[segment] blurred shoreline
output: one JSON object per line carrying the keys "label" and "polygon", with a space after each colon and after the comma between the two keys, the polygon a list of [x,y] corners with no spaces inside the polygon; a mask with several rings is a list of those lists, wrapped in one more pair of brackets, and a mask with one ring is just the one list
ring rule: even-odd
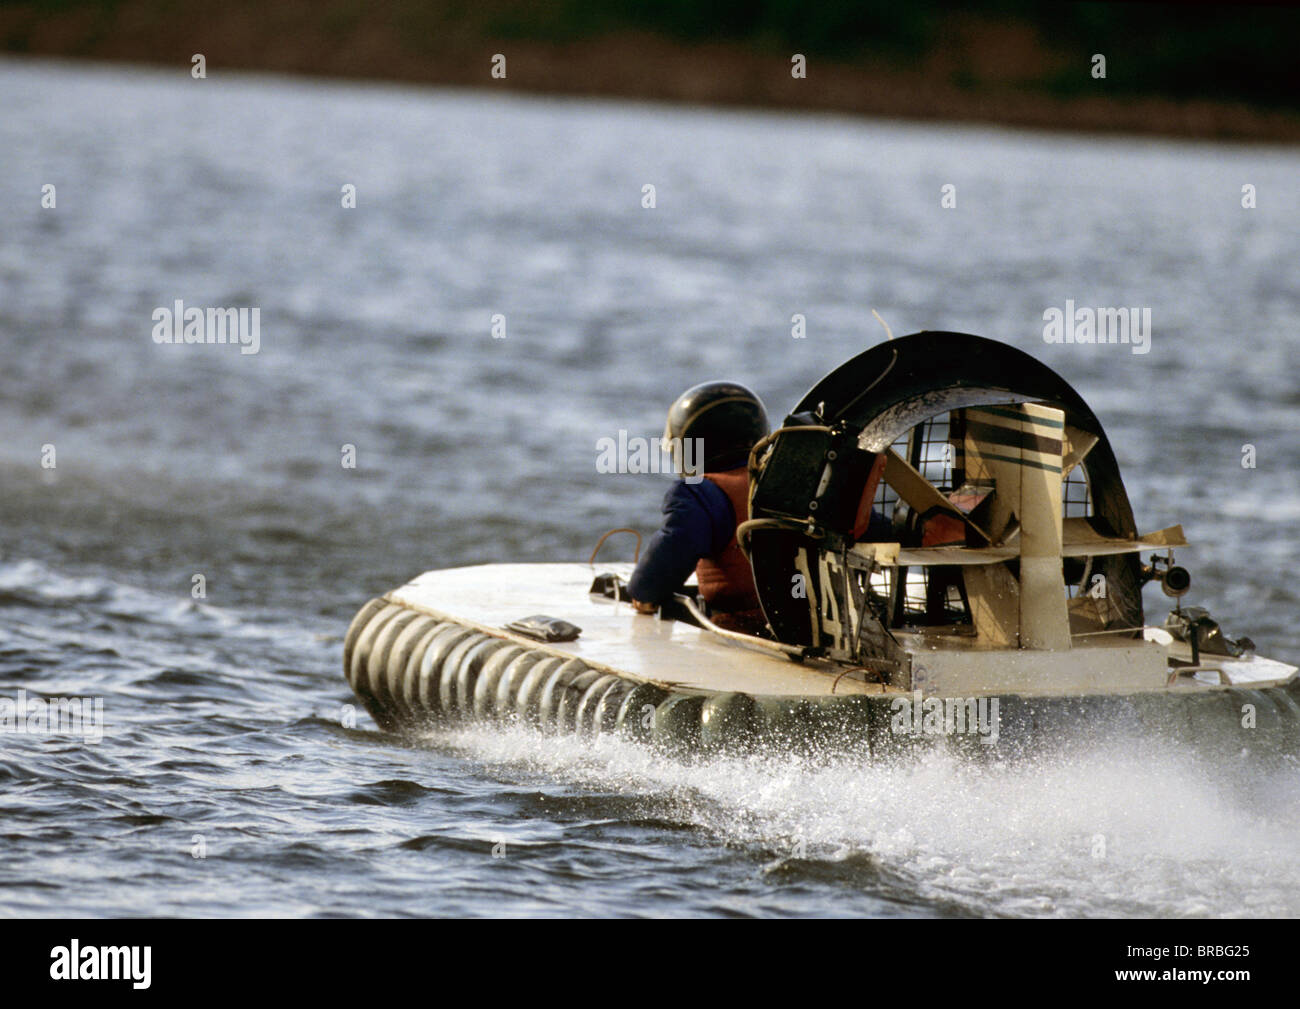
{"label": "blurred shoreline", "polygon": [[[188,79],[193,54],[203,53],[209,80],[230,69],[503,90],[521,93],[602,97],[836,113],[913,120],[977,123],[1040,129],[1270,142],[1300,143],[1300,111],[1241,100],[1167,96],[1124,89],[1113,66],[1108,80],[1090,79],[1088,45],[1062,52],[1060,39],[1048,47],[1037,30],[1023,22],[973,21],[946,32],[941,43],[913,56],[875,54],[850,60],[807,54],[807,77],[792,77],[790,51],[782,51],[775,40],[694,40],[620,27],[582,37],[525,37],[530,28],[500,32],[501,21],[422,11],[419,21],[403,24],[400,5],[376,4],[387,17],[370,17],[353,5],[292,2],[260,6],[237,0],[216,10],[184,0],[164,5],[151,0],[70,1],[58,4],[12,3],[0,6],[0,54],[172,66]],[[492,77],[494,54],[506,56],[506,77]]]}

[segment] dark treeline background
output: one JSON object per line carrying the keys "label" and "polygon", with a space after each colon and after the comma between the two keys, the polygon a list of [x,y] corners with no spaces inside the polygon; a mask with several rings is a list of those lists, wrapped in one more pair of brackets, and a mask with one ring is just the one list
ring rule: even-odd
{"label": "dark treeline background", "polygon": [[[171,64],[202,51],[212,66],[635,97],[834,109],[843,111],[1091,128],[1293,139],[1300,135],[1300,9],[1277,5],[1211,6],[1132,3],[1032,3],[1027,0],[711,0],[221,0],[0,0],[0,51]],[[511,58],[505,82],[489,80],[487,56],[499,50]],[[788,59],[798,51],[809,58],[808,81],[791,84]],[[1090,73],[1092,53],[1106,55],[1106,80],[1097,82]]]}
{"label": "dark treeline background", "polygon": [[905,65],[948,50],[954,55],[979,46],[982,35],[992,42],[1018,33],[1027,43],[1035,34],[1046,49],[1022,77],[1015,66],[987,67],[972,52],[952,70],[955,82],[976,85],[984,78],[1028,80],[1058,93],[1079,93],[1089,87],[1089,77],[1078,74],[1074,56],[1081,50],[1102,52],[1119,72],[1107,75],[1117,91],[1215,99],[1239,99],[1291,107],[1300,107],[1300,9],[1279,6],[1116,3],[1045,3],[1026,0],[907,0],[714,0],[708,4],[692,0],[539,0],[508,5],[485,20],[500,34],[563,40],[597,35],[631,27],[661,32],[687,41],[731,39],[779,52],[799,51],[850,63],[880,59]]}

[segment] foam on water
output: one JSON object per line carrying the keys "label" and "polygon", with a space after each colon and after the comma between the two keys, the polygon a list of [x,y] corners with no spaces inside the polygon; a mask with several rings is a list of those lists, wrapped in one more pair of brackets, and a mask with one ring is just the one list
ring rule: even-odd
{"label": "foam on water", "polygon": [[933,753],[919,760],[886,764],[768,755],[682,763],[635,744],[605,736],[593,743],[514,729],[472,728],[431,733],[423,741],[520,773],[562,778],[575,786],[640,797],[648,814],[676,820],[719,842],[770,854],[767,873],[817,873],[842,868],[851,881],[865,865],[910,890],[916,903],[963,913],[989,915],[1291,916],[1300,913],[1299,781],[1294,767],[1204,766],[1191,750],[1164,749],[1140,742],[1106,752],[1083,752],[1024,762],[969,762],[949,754]]}

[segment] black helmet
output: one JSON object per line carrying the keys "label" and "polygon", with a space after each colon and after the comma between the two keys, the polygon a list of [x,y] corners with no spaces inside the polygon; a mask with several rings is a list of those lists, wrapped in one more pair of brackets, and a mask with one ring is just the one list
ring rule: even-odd
{"label": "black helmet", "polygon": [[[751,390],[738,383],[726,381],[712,381],[695,386],[685,392],[674,402],[668,413],[664,439],[673,446],[679,472],[684,472],[682,451],[678,447],[683,439],[702,439],[703,471],[720,472],[746,465],[750,450],[756,442],[768,433],[768,420],[763,404]],[[687,458],[699,459],[698,455],[690,454]]]}

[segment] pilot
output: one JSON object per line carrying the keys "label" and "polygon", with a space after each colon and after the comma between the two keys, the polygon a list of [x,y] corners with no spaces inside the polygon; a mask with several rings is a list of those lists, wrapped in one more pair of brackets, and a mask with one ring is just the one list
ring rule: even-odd
{"label": "pilot", "polygon": [[652,537],[629,582],[628,590],[638,613],[653,613],[681,588],[693,569],[696,573],[700,596],[707,602],[711,619],[721,627],[753,634],[763,633],[765,626],[750,564],[737,542],[736,528],[749,517],[748,457],[754,444],[768,433],[768,419],[762,403],[752,391],[736,382],[718,381],[697,385],[683,393],[670,408],[664,435],[665,443],[672,446],[679,478],[667,492],[663,502],[664,526]]}

